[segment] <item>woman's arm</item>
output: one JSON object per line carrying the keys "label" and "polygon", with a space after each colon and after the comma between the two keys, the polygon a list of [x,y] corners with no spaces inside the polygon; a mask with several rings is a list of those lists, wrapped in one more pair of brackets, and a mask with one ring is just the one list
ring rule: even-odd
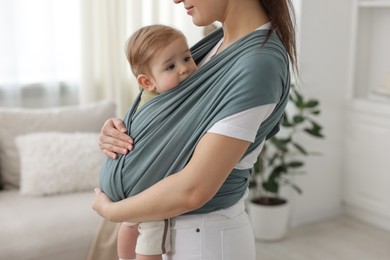
{"label": "woman's arm", "polygon": [[197,146],[191,159],[185,168],[176,174],[171,175],[139,194],[117,202],[112,202],[101,192],[97,191],[93,204],[93,208],[102,216],[114,222],[120,222],[127,221],[131,222],[150,221],[164,219],[172,217],[200,208],[214,196],[220,188],[237,162],[241,159],[251,142],[211,133],[206,133],[201,139]]}
{"label": "woman's arm", "polygon": [[113,118],[106,120],[101,130],[101,133],[99,139],[99,145],[100,147],[106,155],[113,159],[117,159],[117,153],[121,154],[125,154],[133,149],[133,139],[126,134],[126,129],[124,124],[122,120],[118,118]]}

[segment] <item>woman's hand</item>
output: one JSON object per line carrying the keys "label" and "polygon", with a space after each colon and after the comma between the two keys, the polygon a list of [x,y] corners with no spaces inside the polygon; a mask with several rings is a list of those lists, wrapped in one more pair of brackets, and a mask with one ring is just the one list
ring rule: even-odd
{"label": "woman's hand", "polygon": [[102,192],[99,188],[95,188],[95,196],[92,204],[92,208],[101,216],[109,220],[110,220],[110,214],[109,209],[110,205],[114,204],[105,193]]}
{"label": "woman's hand", "polygon": [[99,145],[100,147],[106,155],[113,159],[117,159],[117,154],[126,154],[133,149],[133,139],[126,134],[126,129],[124,124],[122,120],[118,118],[112,118],[107,120],[106,120],[101,130],[101,133],[99,139]]}

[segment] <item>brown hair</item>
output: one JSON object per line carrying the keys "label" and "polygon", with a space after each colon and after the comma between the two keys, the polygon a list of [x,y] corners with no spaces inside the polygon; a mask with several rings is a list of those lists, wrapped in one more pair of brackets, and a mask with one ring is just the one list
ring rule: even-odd
{"label": "brown hair", "polygon": [[297,59],[296,42],[295,29],[296,25],[294,9],[291,0],[260,0],[260,3],[268,16],[271,22],[271,27],[270,32],[268,36],[269,37],[271,32],[275,31],[278,36],[281,40],[286,49],[292,63],[292,66],[295,71],[298,72]]}
{"label": "brown hair", "polygon": [[176,39],[181,37],[185,38],[182,32],[174,28],[168,26],[162,25],[149,25],[151,26],[146,26],[139,29],[130,36],[125,45],[125,50],[126,56],[131,68],[134,75],[137,76],[148,71],[148,63],[154,56],[158,51],[165,47],[171,42]]}

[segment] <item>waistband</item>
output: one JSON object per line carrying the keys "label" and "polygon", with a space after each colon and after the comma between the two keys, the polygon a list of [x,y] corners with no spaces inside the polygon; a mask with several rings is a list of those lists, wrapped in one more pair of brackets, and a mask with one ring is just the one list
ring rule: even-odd
{"label": "waistband", "polygon": [[243,197],[234,205],[227,208],[203,214],[191,214],[178,216],[171,219],[171,223],[172,227],[179,226],[181,227],[186,226],[194,226],[202,224],[206,221],[211,221],[226,220],[234,218],[241,215],[245,210],[245,200],[248,196],[249,190],[247,189]]}

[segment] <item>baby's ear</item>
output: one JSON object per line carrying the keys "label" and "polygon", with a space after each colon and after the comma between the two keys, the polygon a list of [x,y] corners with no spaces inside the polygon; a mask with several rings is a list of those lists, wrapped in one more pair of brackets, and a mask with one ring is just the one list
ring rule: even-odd
{"label": "baby's ear", "polygon": [[149,91],[155,91],[155,87],[153,83],[152,82],[149,77],[144,74],[139,74],[137,77],[137,81],[140,86],[144,89],[148,90]]}

